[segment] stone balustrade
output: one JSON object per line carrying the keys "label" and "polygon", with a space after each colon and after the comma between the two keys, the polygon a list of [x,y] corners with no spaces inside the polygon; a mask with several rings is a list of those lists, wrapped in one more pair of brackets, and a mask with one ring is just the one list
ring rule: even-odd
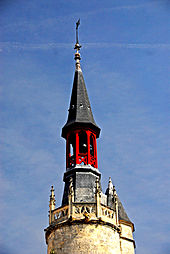
{"label": "stone balustrade", "polygon": [[52,213],[51,220],[50,224],[55,221],[58,222],[60,222],[68,219],[68,205],[66,206],[60,207],[50,212]]}
{"label": "stone balustrade", "polygon": [[72,202],[71,205],[71,210],[69,205],[61,207],[58,208],[52,211],[51,212],[51,219],[50,224],[56,222],[54,223],[59,223],[68,220],[70,217],[74,219],[74,220],[79,219],[84,219],[85,215],[89,216],[89,219],[97,219],[95,220],[101,219],[106,222],[108,222],[114,225],[116,225],[116,214],[114,210],[105,206],[101,204],[100,205],[98,208],[99,212],[99,216],[97,216],[97,204],[95,203],[76,203]]}
{"label": "stone balustrade", "polygon": [[101,205],[101,218],[105,221],[107,221],[116,225],[116,214],[114,210],[107,207],[103,205]]}

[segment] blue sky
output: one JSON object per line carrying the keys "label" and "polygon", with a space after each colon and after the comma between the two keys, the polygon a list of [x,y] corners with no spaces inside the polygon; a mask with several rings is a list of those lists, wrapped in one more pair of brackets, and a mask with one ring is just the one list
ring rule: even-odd
{"label": "blue sky", "polygon": [[111,176],[121,200],[136,229],[134,236],[137,244],[136,254],[170,254],[170,243],[169,236],[170,232],[169,217],[170,212],[169,171],[170,157],[168,147],[170,132],[168,126],[170,122],[169,114],[170,76],[170,6],[169,1],[133,0],[107,0],[103,1],[89,0],[85,1],[79,0],[30,0],[1,0],[0,5],[1,38],[0,43],[0,65],[1,69],[0,86],[1,93],[0,97],[1,117],[0,130],[1,150],[0,191],[1,203],[0,210],[1,218],[0,233],[0,254],[21,254],[46,253],[46,248],[43,229],[48,226],[48,205],[50,185],[55,185],[57,205],[60,206],[63,188],[62,176],[65,170],[65,141],[61,137],[61,129],[65,123],[67,116],[74,71],[74,63],[75,23],[80,17],[81,21],[80,31],[81,53],[82,58],[81,64],[95,120],[102,130],[98,143],[98,160],[99,168],[102,174],[102,187],[105,192],[109,176]]}

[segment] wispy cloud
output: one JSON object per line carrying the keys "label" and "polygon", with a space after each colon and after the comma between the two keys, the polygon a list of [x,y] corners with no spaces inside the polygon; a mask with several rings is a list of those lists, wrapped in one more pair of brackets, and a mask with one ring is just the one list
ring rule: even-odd
{"label": "wispy cloud", "polygon": [[[0,42],[0,52],[4,51],[19,50],[50,50],[60,48],[72,48],[74,44],[72,43],[55,43],[33,44],[29,44],[17,42]],[[161,43],[155,44],[157,43],[108,43],[110,42],[104,43],[88,43],[84,42],[86,43],[82,43],[84,48],[113,48],[132,49],[157,49],[170,50],[170,44]]]}
{"label": "wispy cloud", "polygon": [[141,4],[133,5],[127,5],[117,6],[106,8],[99,9],[94,11],[90,11],[86,14],[89,15],[91,15],[99,13],[108,12],[123,10],[127,10],[131,11],[129,10],[139,9],[147,7],[152,7],[156,4],[158,3],[158,4],[162,2],[163,1],[153,1],[155,2],[150,2]]}

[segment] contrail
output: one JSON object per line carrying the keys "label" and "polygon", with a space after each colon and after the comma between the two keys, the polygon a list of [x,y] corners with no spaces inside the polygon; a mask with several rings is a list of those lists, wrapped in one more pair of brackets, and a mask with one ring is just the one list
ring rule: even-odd
{"label": "contrail", "polygon": [[[0,42],[0,52],[6,51],[17,50],[51,50],[55,49],[60,48],[70,49],[74,47],[74,44],[72,43],[55,43],[35,44],[28,44],[16,42]],[[170,50],[170,44],[160,43],[157,44],[153,43],[106,43],[90,43],[82,42],[83,49],[84,48],[111,48],[130,49],[153,49]]]}
{"label": "contrail", "polygon": [[170,44],[158,43],[160,44],[144,43],[83,43],[84,47],[89,47],[87,48],[92,47],[96,48],[94,47],[101,48],[122,48],[127,49],[125,48],[130,49],[170,49]]}
{"label": "contrail", "polygon": [[71,43],[53,43],[37,44],[28,44],[16,42],[0,42],[0,49],[3,50],[9,50],[13,49],[24,50],[46,50],[58,48],[69,48],[73,46],[73,44]]}

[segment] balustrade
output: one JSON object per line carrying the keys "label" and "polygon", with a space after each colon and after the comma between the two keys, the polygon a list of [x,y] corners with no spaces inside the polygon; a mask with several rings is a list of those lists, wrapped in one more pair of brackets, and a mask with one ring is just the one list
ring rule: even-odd
{"label": "balustrade", "polygon": [[[97,210],[97,208],[95,203],[87,204],[76,203],[72,203],[73,213],[72,212],[72,217],[77,218],[75,217],[79,218],[83,216],[85,212],[86,213],[90,215],[90,213],[93,217],[97,217],[96,208]],[[56,209],[52,211],[52,222],[57,221],[55,222],[60,222],[68,219],[69,215],[69,205],[62,207]],[[108,220],[112,223],[115,224],[115,211],[103,205],[100,205],[101,217],[102,218],[104,218],[104,220]]]}
{"label": "balustrade", "polygon": [[115,221],[115,212],[111,209],[107,207],[103,206],[101,207],[102,215],[103,216]]}
{"label": "balustrade", "polygon": [[84,214],[85,212],[89,214],[96,213],[96,208],[94,204],[89,205],[91,204],[86,204],[80,205],[80,204],[78,205],[74,205],[74,210],[75,214]]}
{"label": "balustrade", "polygon": [[67,219],[68,215],[68,206],[63,206],[65,207],[61,207],[56,209],[52,211],[53,216],[53,220],[56,221]]}

